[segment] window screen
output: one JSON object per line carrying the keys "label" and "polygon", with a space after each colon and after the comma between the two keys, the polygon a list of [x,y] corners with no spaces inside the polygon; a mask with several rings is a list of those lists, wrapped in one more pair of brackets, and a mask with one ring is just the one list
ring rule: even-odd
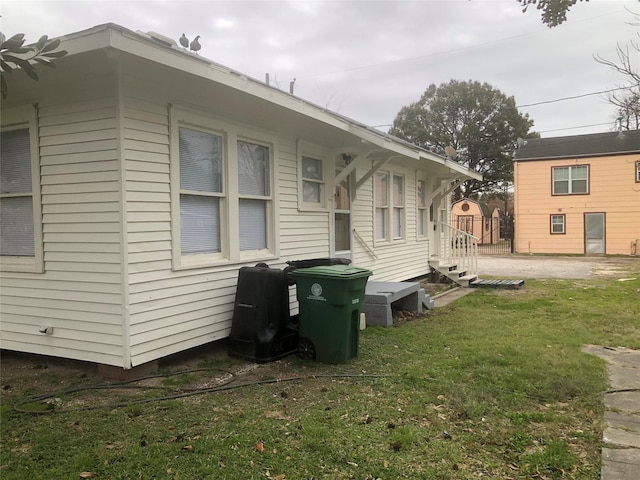
{"label": "window screen", "polygon": [[31,163],[31,142],[28,128],[2,132],[0,139],[0,176],[1,180],[0,195],[0,255],[5,256],[22,256],[31,257],[35,256],[34,226],[33,209]]}

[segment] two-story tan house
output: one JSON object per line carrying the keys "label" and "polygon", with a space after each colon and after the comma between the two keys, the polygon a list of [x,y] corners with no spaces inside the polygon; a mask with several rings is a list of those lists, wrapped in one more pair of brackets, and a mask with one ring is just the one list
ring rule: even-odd
{"label": "two-story tan house", "polygon": [[518,253],[597,254],[610,254],[631,255],[640,254],[640,130],[548,138],[528,139],[522,143],[514,158],[515,212],[516,227],[515,248]]}

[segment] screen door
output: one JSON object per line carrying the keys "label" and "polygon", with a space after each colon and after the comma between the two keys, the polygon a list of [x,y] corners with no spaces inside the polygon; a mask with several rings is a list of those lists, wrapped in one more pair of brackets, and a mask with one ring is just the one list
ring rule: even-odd
{"label": "screen door", "polygon": [[584,213],[585,235],[585,254],[605,254],[605,213]]}

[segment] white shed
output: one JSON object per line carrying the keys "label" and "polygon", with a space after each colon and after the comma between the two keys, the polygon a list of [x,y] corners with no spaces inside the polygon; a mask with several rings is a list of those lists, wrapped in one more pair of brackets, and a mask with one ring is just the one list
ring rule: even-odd
{"label": "white shed", "polygon": [[40,69],[40,82],[31,81],[19,70],[8,76],[9,97],[2,103],[2,166],[0,272],[0,348],[77,359],[128,369],[229,335],[239,267],[263,262],[282,268],[287,260],[334,256],[350,257],[355,265],[373,270],[375,280],[405,280],[429,273],[428,257],[438,254],[439,237],[434,230],[440,204],[459,180],[482,177],[454,162],[332,112],[191,53],[156,34],[131,31],[109,23],[63,37],[61,47],[69,52],[53,69]]}

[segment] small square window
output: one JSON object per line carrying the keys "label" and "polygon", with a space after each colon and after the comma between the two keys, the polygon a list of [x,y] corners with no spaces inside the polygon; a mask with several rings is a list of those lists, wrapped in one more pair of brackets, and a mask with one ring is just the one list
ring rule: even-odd
{"label": "small square window", "polygon": [[565,222],[566,218],[564,214],[560,215],[551,215],[550,219],[551,221],[551,226],[550,230],[551,234],[565,234]]}
{"label": "small square window", "polygon": [[635,162],[635,181],[638,183],[640,183],[640,160]]}
{"label": "small square window", "polygon": [[300,147],[302,151],[307,150],[318,152],[310,156],[305,152],[300,155],[298,164],[300,179],[299,206],[303,209],[322,209],[326,208],[325,177],[325,162],[317,147],[304,145]]}

